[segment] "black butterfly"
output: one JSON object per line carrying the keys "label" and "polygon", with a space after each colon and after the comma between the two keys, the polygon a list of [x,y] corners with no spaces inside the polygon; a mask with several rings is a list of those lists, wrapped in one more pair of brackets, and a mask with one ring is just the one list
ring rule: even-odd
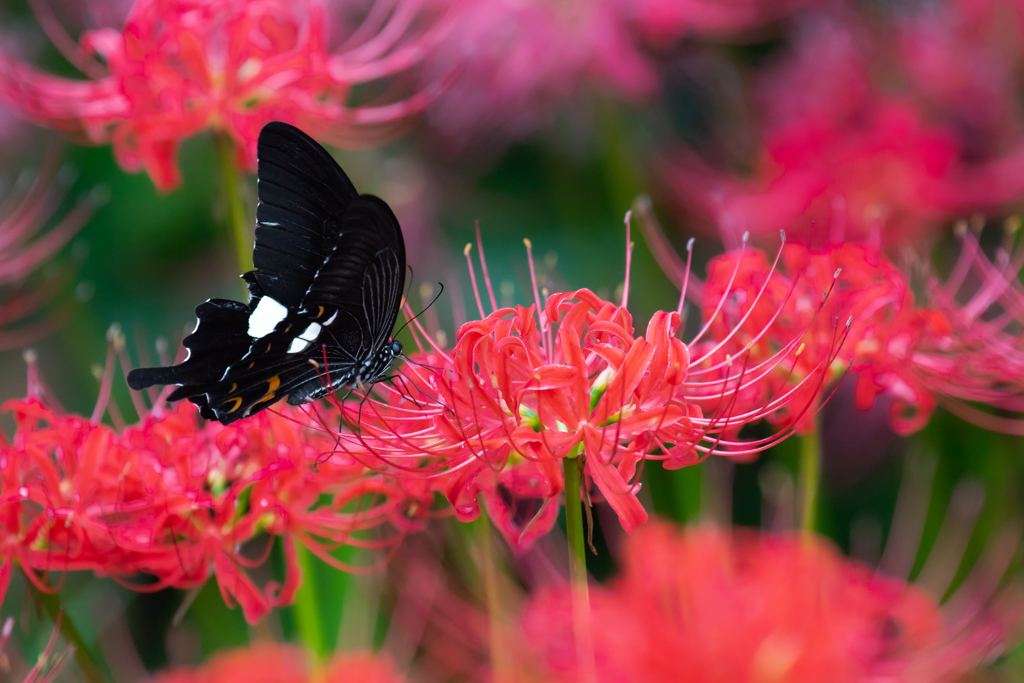
{"label": "black butterfly", "polygon": [[316,399],[339,387],[373,384],[403,350],[391,337],[403,296],[406,263],[405,246],[399,223],[386,203],[373,195],[359,195],[342,169],[318,143],[292,125],[273,121],[263,128],[258,139],[258,203],[253,260],[255,269],[242,275],[249,292],[248,304],[213,298],[196,307],[197,327],[182,343],[189,353],[183,363],[170,367],[136,369],[128,374],[128,384],[137,391],[157,384],[180,384],[168,400],[187,398],[200,407],[202,416],[226,424],[258,412],[285,396],[292,406]]}

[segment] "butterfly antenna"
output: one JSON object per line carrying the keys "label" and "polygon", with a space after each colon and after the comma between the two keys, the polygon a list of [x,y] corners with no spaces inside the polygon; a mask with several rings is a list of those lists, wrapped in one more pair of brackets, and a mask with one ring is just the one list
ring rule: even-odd
{"label": "butterfly antenna", "polygon": [[414,360],[404,354],[400,356],[404,361],[409,363],[420,367],[438,372],[442,372],[445,368],[428,365]]}
{"label": "butterfly antenna", "polygon": [[392,336],[395,337],[413,321],[425,313],[428,309],[432,307],[444,291],[444,287],[443,283],[439,282],[437,283],[441,289],[434,297],[429,304],[418,313],[404,323]]}

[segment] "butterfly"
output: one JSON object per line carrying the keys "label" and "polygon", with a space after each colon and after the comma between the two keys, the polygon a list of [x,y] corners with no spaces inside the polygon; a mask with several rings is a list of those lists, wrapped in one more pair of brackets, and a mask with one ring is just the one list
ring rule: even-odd
{"label": "butterfly", "polygon": [[129,386],[137,391],[155,385],[180,385],[167,398],[172,401],[186,398],[199,407],[202,417],[228,424],[264,409],[286,396],[292,406],[316,399],[342,387],[367,386],[378,380],[402,352],[402,345],[391,337],[403,296],[406,264],[405,247],[400,225],[386,202],[372,195],[359,194],[343,170],[324,148],[300,130],[282,122],[267,123],[258,139],[258,202],[253,257],[254,269],[241,276],[248,288],[248,303],[212,298],[196,307],[197,326],[182,342],[188,353],[179,365],[131,370],[127,378]]}

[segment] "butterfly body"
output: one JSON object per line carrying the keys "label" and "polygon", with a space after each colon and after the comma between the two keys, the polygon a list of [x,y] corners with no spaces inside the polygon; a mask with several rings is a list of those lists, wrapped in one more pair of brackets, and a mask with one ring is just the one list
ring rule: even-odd
{"label": "butterfly body", "polygon": [[178,366],[134,370],[127,377],[134,390],[158,384],[179,384],[169,400],[187,398],[199,406],[203,416],[226,424],[253,414],[285,397],[295,406],[341,388],[373,384],[401,352],[401,345],[390,338],[404,290],[405,250],[400,226],[387,204],[375,196],[358,194],[340,167],[320,145],[294,127],[274,121],[263,128],[258,143],[259,200],[253,270],[243,275],[249,294],[248,303],[213,298],[196,307],[197,328],[182,342],[189,354]]}

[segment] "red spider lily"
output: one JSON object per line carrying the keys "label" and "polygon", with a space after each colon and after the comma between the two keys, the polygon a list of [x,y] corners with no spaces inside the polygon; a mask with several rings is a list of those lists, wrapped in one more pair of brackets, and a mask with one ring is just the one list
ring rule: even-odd
{"label": "red spider lily", "polygon": [[557,499],[563,488],[562,468],[564,458],[578,458],[584,471],[630,532],[648,518],[637,497],[639,472],[645,459],[663,460],[668,468],[695,464],[714,451],[729,450],[736,456],[752,455],[783,438],[816,407],[807,402],[792,409],[789,428],[774,437],[749,443],[734,437],[743,425],[780,411],[800,397],[809,384],[818,389],[835,355],[835,348],[817,359],[818,366],[801,381],[755,406],[740,400],[795,356],[796,343],[786,345],[774,358],[749,362],[747,350],[721,360],[712,359],[714,349],[699,356],[675,336],[680,324],[679,312],[659,312],[651,318],[644,336],[637,336],[628,310],[583,289],[549,296],[544,305],[498,309],[489,315],[462,325],[451,354],[436,349],[413,356],[398,387],[381,389],[380,397],[341,407],[347,422],[359,428],[338,435],[338,451],[399,478],[440,479],[459,519],[467,522],[479,515],[478,493],[513,548],[521,548],[551,528],[557,516]]}
{"label": "red spider lily", "polygon": [[976,236],[961,225],[962,250],[948,278],[929,277],[927,284],[928,303],[943,319],[949,330],[946,344],[938,339],[923,362],[918,363],[918,375],[923,384],[940,395],[944,406],[963,417],[992,430],[1024,435],[1024,421],[981,411],[970,403],[987,404],[1004,411],[1024,412],[1024,290],[1018,276],[1024,265],[1024,248],[1012,248],[1018,225],[1010,220],[1005,242],[991,260],[985,256]]}
{"label": "red spider lily", "polygon": [[[316,462],[333,449],[333,440],[297,410],[281,409],[228,427],[200,420],[193,406],[184,401],[171,411],[158,406],[150,413],[138,399],[142,421],[118,431],[98,422],[107,404],[114,364],[111,350],[98,405],[91,419],[58,413],[41,400],[41,386],[30,364],[29,398],[5,404],[17,427],[13,440],[0,446],[0,517],[5,531],[0,550],[0,597],[7,588],[15,561],[39,590],[54,591],[37,572],[89,570],[108,575],[136,590],[198,586],[214,574],[226,603],[239,602],[248,621],[255,622],[276,605],[289,604],[301,580],[295,556],[296,541],[338,565],[326,550],[345,543],[373,547],[392,546],[423,514],[410,509],[424,494],[368,474],[359,462],[337,455],[316,467]],[[243,544],[265,535],[282,537],[286,561],[285,583],[257,587],[244,570],[260,561],[246,556]],[[399,530],[396,536],[359,539],[354,533],[390,522]],[[150,584],[127,583],[126,579],[140,573],[154,577]]]}
{"label": "red spider lily", "polygon": [[52,278],[40,284],[31,284],[28,279],[74,236],[88,219],[96,204],[97,193],[79,203],[50,229],[44,231],[61,202],[64,192],[63,183],[57,180],[57,155],[49,154],[42,168],[31,183],[20,182],[0,204],[0,349],[19,348],[41,336],[53,327],[53,319],[36,319],[39,312],[63,282],[58,278]]}
{"label": "red spider lily", "polygon": [[449,38],[433,53],[429,62],[443,74],[454,66],[458,71],[449,88],[427,109],[431,125],[444,139],[447,147],[462,151],[526,136],[551,116],[556,106],[573,97],[588,78],[633,98],[652,94],[658,86],[652,66],[639,54],[616,14],[613,0],[576,0],[556,4],[540,1],[493,0],[466,4],[457,12]]}
{"label": "red spider lily", "polygon": [[[712,325],[712,337],[720,338],[741,319],[752,323],[752,329],[763,329],[772,320],[772,332],[763,336],[737,333],[716,354],[748,349],[752,359],[771,358],[787,343],[799,338],[802,352],[792,365],[778,366],[773,376],[758,387],[762,392],[778,393],[818,369],[816,358],[835,346],[835,321],[847,321],[848,335],[823,386],[827,386],[848,365],[857,375],[855,395],[858,408],[869,409],[881,393],[891,398],[891,424],[898,433],[909,434],[923,428],[940,400],[980,423],[1005,431],[1020,432],[1019,421],[985,415],[962,401],[982,402],[999,408],[1021,410],[1024,393],[1024,356],[1019,338],[1024,302],[1016,275],[1024,260],[1023,254],[1012,260],[1004,254],[995,264],[978,255],[977,243],[969,240],[957,269],[946,283],[931,277],[928,306],[917,305],[906,276],[883,256],[877,246],[849,243],[817,250],[797,245],[787,246],[778,268],[760,251],[730,253],[711,261],[702,294],[704,312],[720,309],[721,315]],[[957,303],[956,296],[969,269],[978,269],[983,280],[980,287],[967,304]],[[755,393],[744,398],[756,405],[765,396]],[[810,350],[810,361],[802,358]]]}
{"label": "red spider lily", "polygon": [[[717,681],[797,683],[815,681],[952,681],[1000,653],[1007,645],[1021,616],[1007,609],[990,608],[965,619],[938,607],[935,597],[919,587],[885,577],[842,557],[826,542],[813,538],[759,536],[749,531],[724,532],[713,528],[678,530],[664,523],[649,526],[625,542],[623,573],[608,585],[591,587],[597,681]],[[519,672],[508,680],[583,681],[577,671],[569,588],[548,588],[533,596],[524,613],[513,659]]]}
{"label": "red spider lily", "polygon": [[773,235],[782,229],[816,246],[840,242],[844,239],[883,241],[888,245],[911,243],[929,225],[946,216],[942,194],[947,188],[959,153],[955,139],[942,129],[927,125],[912,108],[896,103],[884,105],[850,125],[804,120],[788,129],[769,132],[752,178],[742,181],[712,170],[690,154],[680,154],[669,168],[670,183],[688,209],[696,210],[719,226],[728,241],[735,243],[735,235],[747,230],[757,235]]}
{"label": "red spider lily", "polygon": [[157,187],[166,191],[181,182],[176,157],[181,140],[207,129],[226,132],[236,142],[240,165],[254,167],[257,136],[263,125],[272,120],[287,121],[339,146],[366,145],[391,132],[402,118],[423,108],[429,98],[426,91],[400,99],[354,106],[351,102],[355,86],[400,75],[417,64],[438,36],[441,26],[423,31],[419,3],[412,0],[373,10],[340,51],[329,51],[327,4],[321,0],[220,0],[211,3],[194,0],[136,0],[121,31],[108,28],[86,32],[81,41],[82,53],[102,58],[110,73],[87,80],[73,80],[46,75],[0,52],[0,95],[34,122],[62,130],[82,131],[92,143],[112,143],[119,164],[128,171],[146,170]]}
{"label": "red spider lily", "polygon": [[[947,70],[935,65],[907,61],[911,70],[929,68],[928,74],[942,73],[942,78],[911,78],[907,88],[896,93],[888,86],[901,64],[891,64],[877,47],[878,37],[856,13],[847,9],[839,13],[812,15],[797,33],[793,49],[759,75],[754,94],[761,141],[749,173],[742,176],[713,168],[684,149],[667,162],[668,183],[682,211],[696,213],[723,231],[733,245],[741,232],[771,236],[781,229],[816,248],[846,239],[875,241],[891,248],[915,243],[936,224],[976,210],[990,211],[1020,197],[1024,153],[1020,152],[1018,124],[1011,108],[996,100],[959,96],[938,101],[938,92],[947,86],[957,92],[992,91],[991,84],[955,85],[968,76],[962,71],[976,65],[959,50],[948,53],[963,69]],[[1001,123],[976,128],[967,122],[973,117],[986,119],[988,108],[998,109]],[[977,50],[996,49],[982,38],[975,36]]]}
{"label": "red spider lily", "polygon": [[157,676],[154,683],[343,683],[356,680],[362,683],[399,683],[405,679],[396,673],[392,665],[384,657],[366,653],[351,653],[337,656],[326,664],[314,670],[310,670],[307,653],[299,648],[270,643],[262,643],[252,647],[215,654],[205,665],[192,669],[179,669]]}

